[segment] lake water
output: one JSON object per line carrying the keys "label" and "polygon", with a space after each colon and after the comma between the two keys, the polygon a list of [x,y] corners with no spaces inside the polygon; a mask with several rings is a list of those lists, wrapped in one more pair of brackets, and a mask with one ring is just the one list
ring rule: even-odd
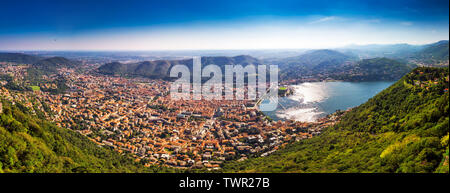
{"label": "lake water", "polygon": [[322,82],[304,83],[297,85],[291,85],[294,89],[294,94],[287,97],[283,97],[279,98],[279,105],[275,111],[265,111],[264,113],[275,120],[279,120],[288,119],[306,122],[312,122],[337,110],[343,110],[360,105],[381,91],[394,83],[395,82],[376,81],[378,82]]}

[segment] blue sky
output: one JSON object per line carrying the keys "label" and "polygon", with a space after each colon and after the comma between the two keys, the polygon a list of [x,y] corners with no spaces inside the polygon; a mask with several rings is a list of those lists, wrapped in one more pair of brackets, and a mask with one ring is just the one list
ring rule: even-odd
{"label": "blue sky", "polygon": [[259,0],[255,1],[235,0],[208,0],[190,1],[184,0],[148,1],[80,0],[50,1],[46,0],[34,1],[14,0],[16,1],[1,0],[0,5],[0,50],[175,50],[198,49],[258,49],[311,48],[330,48],[344,46],[350,44],[377,44],[400,43],[423,44],[449,38],[449,1],[417,1],[413,0],[365,1],[329,1]]}

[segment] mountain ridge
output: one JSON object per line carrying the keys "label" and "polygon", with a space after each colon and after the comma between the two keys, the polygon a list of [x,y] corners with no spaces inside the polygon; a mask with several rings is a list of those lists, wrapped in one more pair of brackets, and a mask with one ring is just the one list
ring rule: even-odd
{"label": "mountain ridge", "polygon": [[[193,59],[186,59],[184,60],[164,60],[146,61],[134,63],[124,63],[116,62],[108,63],[103,65],[98,68],[98,72],[102,74],[112,75],[127,76],[141,76],[151,78],[167,78],[169,75],[171,67],[181,64],[182,65],[186,65],[189,69],[193,69],[192,68]],[[249,64],[257,65],[261,63],[259,59],[246,55],[239,55],[232,57],[221,56],[209,57],[202,57],[201,60],[202,66],[213,64],[217,65],[223,70],[225,65],[241,65],[245,66]]]}
{"label": "mountain ridge", "polygon": [[22,64],[32,64],[42,59],[41,57],[31,55],[20,53],[0,53],[0,62],[12,62]]}

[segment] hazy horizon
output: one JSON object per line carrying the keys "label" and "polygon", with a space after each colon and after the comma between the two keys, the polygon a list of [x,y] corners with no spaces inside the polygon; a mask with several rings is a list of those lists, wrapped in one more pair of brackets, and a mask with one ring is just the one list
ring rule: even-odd
{"label": "hazy horizon", "polygon": [[276,48],[272,49],[268,48],[252,49],[188,49],[158,50],[36,50],[9,50],[5,49],[5,50],[0,49],[0,52],[180,52],[213,51],[269,51],[301,51],[318,50],[322,50],[331,49],[329,50],[338,49],[354,49],[353,46],[388,46],[401,45],[405,44],[413,46],[422,46],[435,43],[442,41],[450,41],[449,39],[443,39],[437,41],[429,42],[421,44],[399,43],[391,44],[351,44],[338,47],[334,47],[312,48]]}

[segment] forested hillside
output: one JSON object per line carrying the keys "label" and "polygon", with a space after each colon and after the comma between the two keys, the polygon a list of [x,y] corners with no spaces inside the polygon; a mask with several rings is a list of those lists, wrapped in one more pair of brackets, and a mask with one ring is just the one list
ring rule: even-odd
{"label": "forested hillside", "polygon": [[266,157],[249,159],[243,162],[232,162],[224,165],[224,171],[229,172],[444,172],[449,173],[448,161],[449,111],[449,100],[448,87],[449,73],[448,68],[416,68],[390,87],[363,104],[344,115],[340,123],[324,131],[321,135],[295,143]]}
{"label": "forested hillside", "polygon": [[[45,58],[29,55],[18,53],[0,53],[0,62],[13,63],[21,65],[26,64],[30,66],[26,69],[26,73],[24,77],[19,81],[13,80],[15,79],[8,74],[4,74],[0,75],[0,79],[7,82],[6,88],[19,91],[32,90],[32,87],[37,87],[41,86],[40,90],[53,93],[63,93],[67,88],[66,81],[64,77],[60,75],[58,71],[62,68],[66,68],[70,69],[79,70],[81,62],[72,60],[62,57],[53,57]],[[51,85],[53,84],[57,86],[53,88],[42,87],[44,84]]]}
{"label": "forested hillside", "polygon": [[21,173],[26,172],[46,173],[75,172],[159,172],[168,171],[167,169],[156,167],[147,168],[127,155],[122,155],[112,150],[101,147],[89,140],[88,138],[70,130],[58,127],[46,121],[30,115],[26,108],[19,104],[12,105],[9,102],[3,101],[2,113],[0,113],[0,173],[7,172]]}
{"label": "forested hillside", "polygon": [[[169,71],[173,66],[178,65],[184,65],[191,69],[192,69],[193,59],[186,59],[184,60],[166,60],[146,61],[135,63],[124,63],[116,62],[108,63],[103,65],[98,68],[98,72],[103,74],[136,77],[134,76],[153,78],[165,78],[169,77],[170,71]],[[245,66],[249,64],[257,65],[262,63],[257,59],[247,55],[239,55],[241,56],[229,57],[222,56],[206,57],[202,57],[201,62],[203,67],[207,65],[213,64],[219,66],[224,72],[225,65],[240,65]]]}
{"label": "forested hillside", "polygon": [[317,77],[312,81],[321,81],[327,79],[350,81],[368,81],[391,80],[397,80],[413,69],[412,65],[392,59],[382,57],[380,58],[375,58],[358,60],[351,56],[332,50],[319,50],[297,57],[289,58],[278,62],[280,69],[280,77],[282,80],[303,79],[307,82],[309,77]]}
{"label": "forested hillside", "polygon": [[35,56],[19,53],[0,53],[0,62],[11,62],[19,64],[31,64],[35,63],[41,59],[43,58],[36,56]]}
{"label": "forested hillside", "polygon": [[334,73],[342,71],[343,66],[348,65],[349,62],[357,59],[342,53],[332,50],[316,50],[296,57],[292,57],[283,59],[276,61],[268,62],[274,64],[279,65],[280,71],[280,78],[284,80],[293,79],[301,77],[311,76],[315,75],[319,73],[328,74]]}
{"label": "forested hillside", "polygon": [[385,58],[374,58],[370,59],[365,59],[358,61],[355,65],[351,65],[345,66],[340,70],[343,72],[330,75],[333,79],[339,80],[354,81],[362,81],[385,80],[397,80],[412,70],[413,68],[409,65],[396,60]]}
{"label": "forested hillside", "polygon": [[443,65],[448,65],[449,55],[449,42],[448,40],[444,40],[425,46],[425,48],[424,49],[416,53],[412,56],[412,58],[418,60],[418,61],[428,65],[434,65],[438,64]]}

